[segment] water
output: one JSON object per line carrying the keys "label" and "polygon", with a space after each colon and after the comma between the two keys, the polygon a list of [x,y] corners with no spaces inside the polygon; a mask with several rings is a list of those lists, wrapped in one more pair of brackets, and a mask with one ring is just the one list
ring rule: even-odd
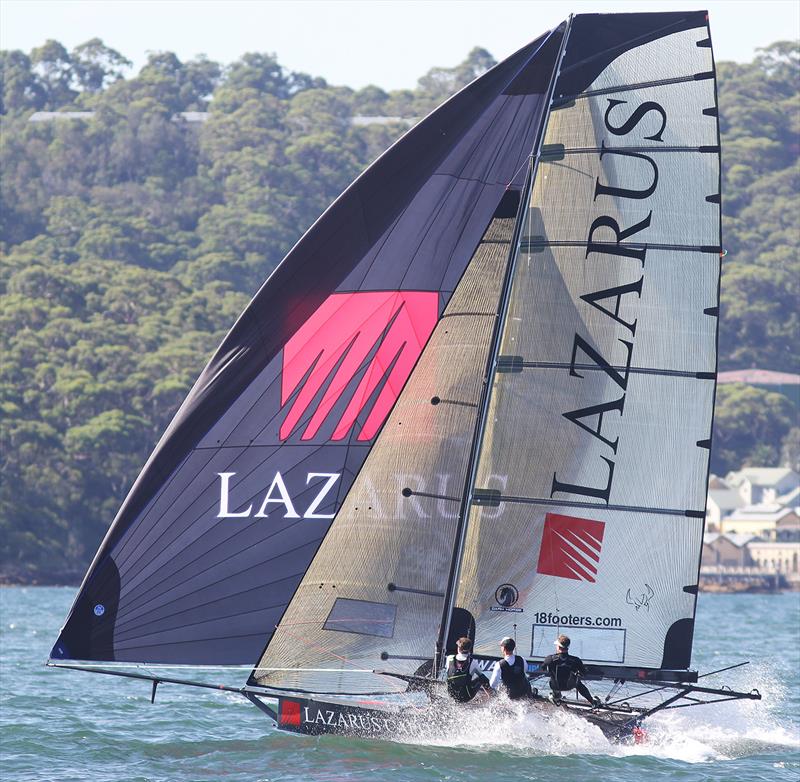
{"label": "water", "polygon": [[[532,715],[489,722],[468,717],[453,721],[451,740],[406,743],[298,736],[277,732],[267,718],[238,695],[162,685],[155,705],[149,705],[150,684],[77,672],[46,669],[42,666],[75,593],[71,588],[1,588],[0,593],[1,728],[0,765],[3,780],[39,782],[167,782],[213,780],[236,782],[309,782],[405,780],[541,780],[566,782],[604,779],[615,782],[766,780],[800,780],[800,595],[701,595],[694,663],[702,670],[712,670],[749,658],[753,664],[709,680],[741,689],[759,688],[765,700],[679,710],[653,719],[647,746],[615,747],[584,722],[565,714],[548,723]],[[227,673],[226,684],[242,683],[245,672],[239,678]]]}

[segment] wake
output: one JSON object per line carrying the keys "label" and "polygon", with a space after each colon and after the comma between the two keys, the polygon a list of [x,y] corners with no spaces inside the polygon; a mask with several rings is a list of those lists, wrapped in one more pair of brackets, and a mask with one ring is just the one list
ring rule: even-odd
{"label": "wake", "polygon": [[[765,667],[749,666],[746,675],[742,675],[741,687],[746,688],[757,682],[763,701],[733,701],[661,712],[645,720],[648,741],[642,744],[612,744],[597,727],[575,715],[559,709],[530,709],[500,697],[484,708],[467,708],[448,702],[441,702],[434,725],[428,717],[397,741],[425,746],[470,748],[480,751],[499,750],[517,755],[603,755],[612,757],[647,756],[699,763],[800,749],[800,725],[788,715],[793,713],[786,688]],[[729,681],[730,686],[736,688],[737,682]],[[440,726],[447,726],[444,735]],[[649,700],[648,705],[659,701]]]}

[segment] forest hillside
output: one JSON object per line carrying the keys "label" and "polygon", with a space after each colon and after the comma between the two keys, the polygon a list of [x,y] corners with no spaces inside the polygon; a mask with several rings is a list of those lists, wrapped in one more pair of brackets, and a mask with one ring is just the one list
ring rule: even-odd
{"label": "forest hillside", "polygon": [[[327,84],[323,78],[287,71],[270,54],[250,53],[226,67],[201,57],[184,63],[170,52],[155,53],[133,78],[126,58],[94,38],[70,51],[52,39],[30,52],[0,51],[0,318],[3,337],[0,371],[0,576],[44,579],[82,573],[141,466],[224,333],[290,247],[356,175],[421,116],[494,63],[488,52],[477,48],[456,68],[435,68],[420,78],[416,89],[387,92],[375,86],[356,90]],[[798,346],[798,159],[800,127],[797,44],[776,42],[747,64],[720,63],[719,77],[724,166],[724,258],[720,366],[721,370],[753,367],[800,373]],[[784,396],[744,385],[719,388],[713,468],[719,473],[746,463],[773,465],[798,459],[797,408]]]}

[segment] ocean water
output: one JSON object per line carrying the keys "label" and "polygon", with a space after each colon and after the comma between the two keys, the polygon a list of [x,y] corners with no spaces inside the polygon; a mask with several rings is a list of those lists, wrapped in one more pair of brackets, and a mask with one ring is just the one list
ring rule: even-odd
{"label": "ocean water", "polygon": [[[763,700],[677,710],[649,720],[650,741],[644,746],[611,746],[597,730],[577,718],[562,714],[546,722],[535,715],[454,719],[448,740],[372,741],[335,737],[303,737],[275,731],[271,721],[238,695],[161,684],[155,705],[151,705],[149,683],[48,668],[42,666],[75,593],[71,588],[0,588],[0,780],[41,782],[162,782],[213,780],[235,782],[433,780],[542,780],[561,782],[607,780],[615,782],[724,780],[734,782],[800,780],[800,595],[700,595],[694,664],[702,672],[749,659],[752,664],[704,682],[762,691]],[[214,681],[236,685],[245,680],[247,671],[210,674]],[[592,687],[603,696],[603,684]]]}

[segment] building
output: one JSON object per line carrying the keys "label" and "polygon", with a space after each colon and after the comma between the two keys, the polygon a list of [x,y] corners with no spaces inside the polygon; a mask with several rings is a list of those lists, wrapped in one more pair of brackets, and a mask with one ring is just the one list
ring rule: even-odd
{"label": "building", "polygon": [[716,476],[712,475],[709,482],[706,511],[706,531],[711,532],[719,532],[721,520],[737,510],[746,506],[746,502],[737,489],[729,487],[724,480]]}
{"label": "building", "polygon": [[800,541],[779,542],[767,541],[752,541],[748,544],[749,554],[756,566],[763,570],[780,573],[790,581],[800,581]]}
{"label": "building", "polygon": [[780,502],[779,498],[792,495],[800,486],[800,475],[788,468],[763,468],[752,467],[728,473],[725,480],[729,487],[737,490],[747,505]]}
{"label": "building", "polygon": [[701,567],[749,567],[754,565],[748,546],[756,537],[749,535],[708,533],[703,536],[703,547]]}
{"label": "building", "polygon": [[779,539],[779,532],[781,539],[793,539],[794,534],[800,534],[800,517],[795,509],[786,507],[774,502],[746,506],[735,511],[720,521],[720,532],[727,534],[732,534],[756,536],[768,541],[774,541]]}

